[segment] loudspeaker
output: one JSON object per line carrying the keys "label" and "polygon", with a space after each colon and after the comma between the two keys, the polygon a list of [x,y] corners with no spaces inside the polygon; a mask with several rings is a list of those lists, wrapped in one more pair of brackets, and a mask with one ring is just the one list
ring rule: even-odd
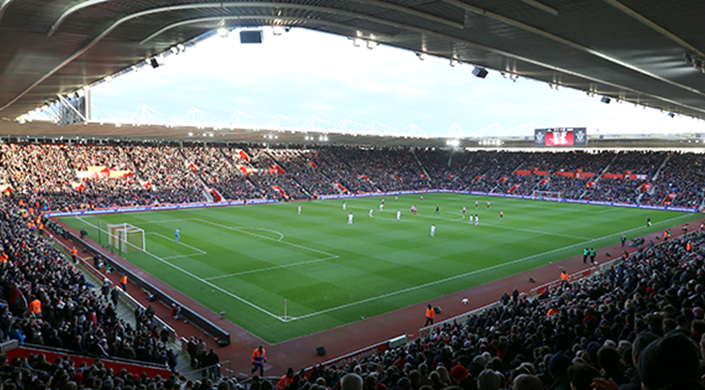
{"label": "loudspeaker", "polygon": [[322,356],[326,354],[326,350],[324,346],[320,346],[316,348],[316,353],[319,355],[317,356]]}
{"label": "loudspeaker", "polygon": [[483,79],[487,76],[488,72],[485,68],[477,67],[475,67],[472,72],[473,74],[474,75],[479,78],[483,78]]}
{"label": "loudspeaker", "polygon": [[601,98],[601,102],[607,104],[608,104],[612,101],[611,100],[609,97],[605,96],[604,96]]}
{"label": "loudspeaker", "polygon": [[240,38],[241,44],[247,44],[254,43],[258,44],[263,42],[262,30],[241,30],[240,33]]}
{"label": "loudspeaker", "polygon": [[154,58],[154,57],[150,59],[150,65],[154,68],[158,68],[159,66],[159,64],[156,58]]}

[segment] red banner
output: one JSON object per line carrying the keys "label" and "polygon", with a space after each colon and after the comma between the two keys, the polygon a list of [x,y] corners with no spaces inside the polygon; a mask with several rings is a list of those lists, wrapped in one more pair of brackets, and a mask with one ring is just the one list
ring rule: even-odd
{"label": "red banner", "polygon": [[335,183],[336,186],[345,194],[349,194],[349,191],[345,188],[339,183]]}
{"label": "red banner", "polygon": [[522,175],[526,176],[527,175],[531,175],[532,173],[532,171],[526,170],[517,170],[513,173],[517,175]]}
{"label": "red banner", "polygon": [[272,188],[280,193],[281,197],[288,199],[288,196],[282,188],[276,185],[273,185]]}
{"label": "red banner", "polygon": [[318,164],[317,166],[314,162],[308,162],[308,164],[312,166],[314,168],[318,168]]}
{"label": "red banner", "polygon": [[647,192],[652,186],[652,184],[650,184],[646,183],[639,187],[641,188],[639,189],[641,193]]}
{"label": "red banner", "polygon": [[244,151],[240,150],[239,152],[239,156],[246,161],[248,161],[248,163],[250,159],[249,157]]}
{"label": "red banner", "polygon": [[539,185],[545,186],[546,185],[547,185],[550,179],[550,178],[547,177],[547,178],[542,179],[539,183]]}
{"label": "red banner", "polygon": [[509,194],[512,194],[518,187],[519,189],[520,184],[516,184],[512,186],[508,191]]}
{"label": "red banner", "polygon": [[586,189],[587,187],[588,189],[594,187],[596,185],[596,181],[591,181],[593,180],[589,181],[586,185]]}
{"label": "red banner", "polygon": [[275,174],[284,175],[285,173],[285,172],[282,168],[275,164],[269,166],[269,173],[271,174]]}
{"label": "red banner", "polygon": [[504,176],[506,177],[501,177],[499,180],[500,183],[502,183],[506,181],[507,179],[508,181],[508,177]]}
{"label": "red banner", "polygon": [[391,176],[400,181],[402,181],[402,179],[397,176],[398,175],[392,174],[391,175]]}

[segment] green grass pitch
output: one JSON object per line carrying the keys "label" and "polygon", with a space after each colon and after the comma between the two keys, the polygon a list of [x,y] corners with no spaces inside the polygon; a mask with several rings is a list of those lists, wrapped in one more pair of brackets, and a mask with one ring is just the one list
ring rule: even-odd
{"label": "green grass pitch", "polygon": [[[382,197],[346,199],[347,210],[342,209],[342,200],[304,202],[70,217],[60,219],[76,229],[86,228],[90,238],[107,245],[107,233],[98,233],[97,227],[112,223],[128,223],[146,230],[146,252],[124,254],[127,260],[216,312],[225,311],[227,318],[270,343],[276,343],[380,314],[416,303],[430,301],[438,297],[578,254],[587,246],[599,248],[619,242],[621,234],[634,237],[697,219],[698,214],[442,193],[424,195],[422,202],[417,194],[385,198],[385,211],[378,210]],[[464,205],[470,214],[479,214],[479,226],[469,225],[461,210]],[[181,241],[175,242],[174,231],[181,228]],[[354,225],[347,225],[349,212],[354,213]],[[435,237],[429,236],[432,223],[437,227]],[[646,227],[647,214],[651,217],[654,226]],[[417,216],[410,212],[411,205],[419,207]],[[400,222],[395,218],[398,209],[402,213]],[[504,220],[499,219],[500,209],[504,212]],[[488,199],[491,203],[490,211],[485,208]]]}

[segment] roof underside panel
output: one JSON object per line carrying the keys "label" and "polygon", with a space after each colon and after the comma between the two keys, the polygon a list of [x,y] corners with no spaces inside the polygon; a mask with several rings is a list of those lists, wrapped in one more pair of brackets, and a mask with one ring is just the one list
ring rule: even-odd
{"label": "roof underside panel", "polygon": [[305,28],[352,37],[358,36],[392,46],[457,60],[531,78],[705,119],[705,75],[685,61],[685,53],[705,54],[705,37],[702,33],[702,22],[705,18],[705,3],[681,0],[667,2],[652,0],[537,0],[532,3],[519,0],[297,0],[276,1],[142,0],[59,0],[48,3],[38,0],[8,1],[0,12],[0,118],[13,119],[64,94],[140,63],[179,44],[195,39],[222,26],[230,28],[276,25]]}

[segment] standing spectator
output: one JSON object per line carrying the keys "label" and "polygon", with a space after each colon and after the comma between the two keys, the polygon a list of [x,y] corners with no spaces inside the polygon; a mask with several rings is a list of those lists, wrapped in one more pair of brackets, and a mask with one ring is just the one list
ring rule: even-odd
{"label": "standing spectator", "polygon": [[434,310],[430,304],[428,304],[426,310],[426,321],[424,327],[431,325],[434,323],[435,314]]}
{"label": "standing spectator", "polygon": [[112,288],[111,293],[110,292],[112,302],[114,307],[117,308],[118,302],[118,300],[120,293],[119,289],[116,286]]}
{"label": "standing spectator", "polygon": [[121,277],[120,282],[121,286],[124,292],[128,291],[126,290],[128,281],[128,279],[127,274],[125,274]]}
{"label": "standing spectator", "polygon": [[259,369],[260,376],[264,376],[263,373],[263,365],[267,362],[266,351],[261,344],[258,348],[253,351],[252,356],[252,362],[253,368],[251,373],[255,373]]}
{"label": "standing spectator", "polygon": [[[292,383],[294,375],[294,371],[293,368],[289,367],[287,371],[286,375],[282,376],[276,386],[276,390],[284,390]],[[340,384],[344,384],[345,376]],[[341,388],[347,390],[344,386],[341,386]],[[360,390],[361,390],[361,386],[360,385]],[[360,381],[361,383],[361,379],[360,377]],[[347,374],[350,375],[352,374]]]}

